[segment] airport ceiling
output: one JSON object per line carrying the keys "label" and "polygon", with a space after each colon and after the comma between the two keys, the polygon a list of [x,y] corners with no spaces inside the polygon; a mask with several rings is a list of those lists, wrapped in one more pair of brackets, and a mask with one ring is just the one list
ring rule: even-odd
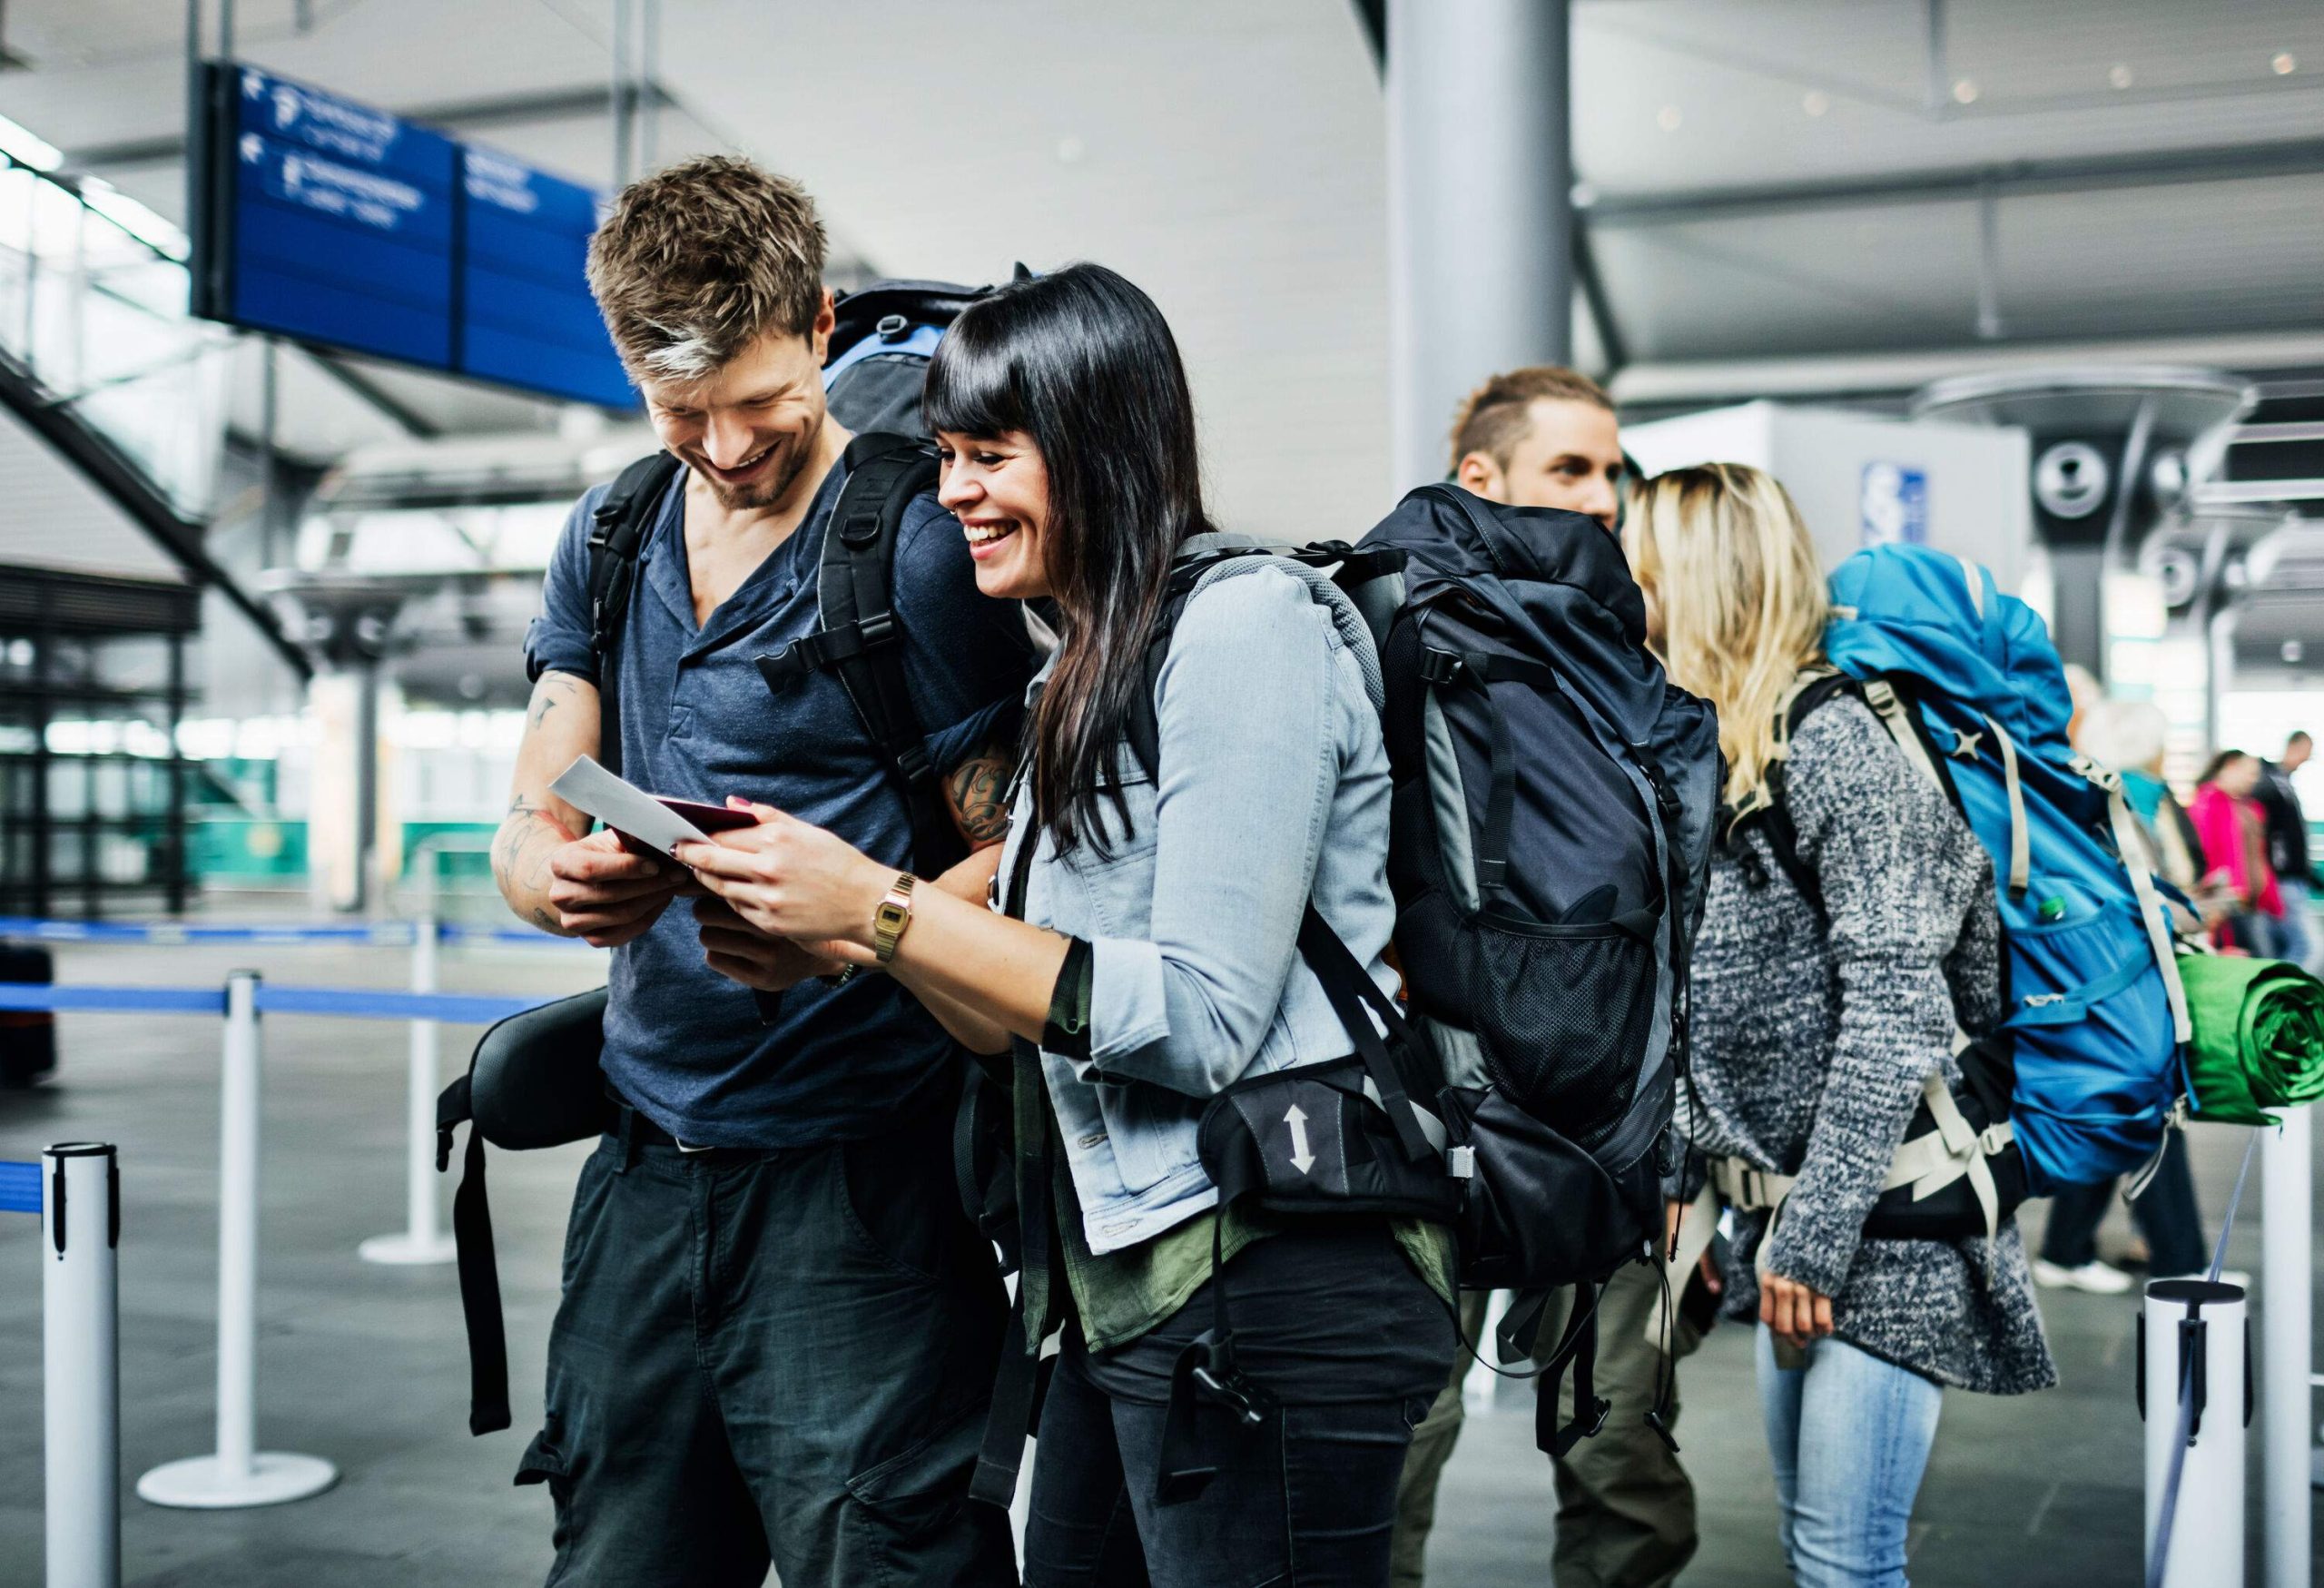
{"label": "airport ceiling", "polygon": [[[1573,68],[1576,165],[1611,335],[1578,304],[1577,358],[1660,392],[1748,395],[1793,370],[1910,357],[1931,372],[1988,356],[2115,346],[2260,368],[2324,363],[2324,8],[2309,0],[1576,0]],[[803,178],[821,199],[840,256],[881,271],[976,281],[1080,256],[1104,259],[1149,286],[1173,317],[1195,374],[1217,494],[1230,521],[1278,533],[1343,533],[1376,517],[1387,469],[1384,110],[1364,6],[1346,0],[659,0],[657,153],[734,146]],[[457,130],[586,180],[606,180],[613,0],[240,0],[237,53],[271,69]],[[181,211],[183,9],[154,0],[18,0],[5,9],[0,109],[92,171],[173,216]],[[368,365],[362,372],[421,427],[465,434],[554,424],[545,405]],[[284,405],[290,443],[320,459],[389,433],[377,413],[322,388]]]}

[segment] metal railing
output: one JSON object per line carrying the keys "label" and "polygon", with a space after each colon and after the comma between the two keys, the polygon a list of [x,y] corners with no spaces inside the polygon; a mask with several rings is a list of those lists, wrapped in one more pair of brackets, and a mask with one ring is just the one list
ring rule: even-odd
{"label": "metal railing", "polygon": [[214,509],[226,420],[230,365],[237,340],[230,330],[188,314],[189,277],[182,241],[161,232],[148,213],[103,184],[53,175],[10,159],[0,166],[0,359],[39,389],[44,404],[78,420],[129,464],[182,519],[202,522]]}

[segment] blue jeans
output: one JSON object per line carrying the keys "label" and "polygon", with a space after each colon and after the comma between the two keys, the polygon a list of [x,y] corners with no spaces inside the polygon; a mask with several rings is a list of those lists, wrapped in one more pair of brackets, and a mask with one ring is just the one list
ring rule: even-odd
{"label": "blue jeans", "polygon": [[2278,880],[2286,914],[2276,922],[2276,956],[2311,972],[2317,967],[2315,925],[2310,912],[2309,890],[2303,883],[2288,879]]}
{"label": "blue jeans", "polygon": [[1803,1368],[1777,1367],[1771,1333],[1762,1325],[1757,1331],[1758,1378],[1778,1499],[1779,1537],[1798,1588],[1904,1588],[1906,1537],[1910,1515],[1936,1428],[1943,1393],[1938,1384],[1830,1336],[1811,1346]]}

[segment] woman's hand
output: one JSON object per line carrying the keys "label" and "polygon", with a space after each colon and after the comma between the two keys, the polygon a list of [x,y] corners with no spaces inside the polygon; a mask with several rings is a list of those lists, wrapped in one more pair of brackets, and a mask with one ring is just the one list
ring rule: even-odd
{"label": "woman's hand", "polygon": [[1771,1273],[1761,1276],[1759,1316],[1777,1338],[1794,1348],[1804,1349],[1834,1330],[1832,1299],[1805,1285]]}
{"label": "woman's hand", "polygon": [[812,944],[834,939],[867,946],[872,942],[874,911],[897,874],[831,833],[770,807],[731,799],[730,805],[752,811],[757,825],[718,833],[713,842],[688,842],[676,846],[674,856],[742,919],[766,935]]}

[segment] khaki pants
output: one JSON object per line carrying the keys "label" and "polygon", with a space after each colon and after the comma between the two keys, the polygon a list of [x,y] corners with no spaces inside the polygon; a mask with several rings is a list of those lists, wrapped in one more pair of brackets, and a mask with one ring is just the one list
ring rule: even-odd
{"label": "khaki pants", "polygon": [[[1646,1335],[1662,1301],[1658,1269],[1632,1264],[1617,1272],[1600,1304],[1596,1388],[1614,1407],[1602,1431],[1553,1464],[1559,1502],[1552,1571],[1559,1588],[1662,1588],[1674,1581],[1697,1547],[1694,1493],[1684,1470],[1642,1418],[1654,1403],[1659,1358]],[[1449,1383],[1415,1431],[1400,1484],[1392,1570],[1393,1588],[1420,1588],[1440,1478],[1458,1438],[1463,1416],[1462,1385],[1471,1360],[1465,1350]],[[1564,1328],[1571,1292],[1553,1297],[1541,1326],[1538,1348],[1546,1353]],[[1462,1297],[1462,1336],[1479,1344],[1488,1297],[1472,1291]],[[1675,1323],[1678,1354],[1684,1357],[1699,1341],[1683,1317]],[[1572,1415],[1571,1386],[1561,1378],[1560,1417]],[[1674,1385],[1672,1420],[1679,1410]]]}

